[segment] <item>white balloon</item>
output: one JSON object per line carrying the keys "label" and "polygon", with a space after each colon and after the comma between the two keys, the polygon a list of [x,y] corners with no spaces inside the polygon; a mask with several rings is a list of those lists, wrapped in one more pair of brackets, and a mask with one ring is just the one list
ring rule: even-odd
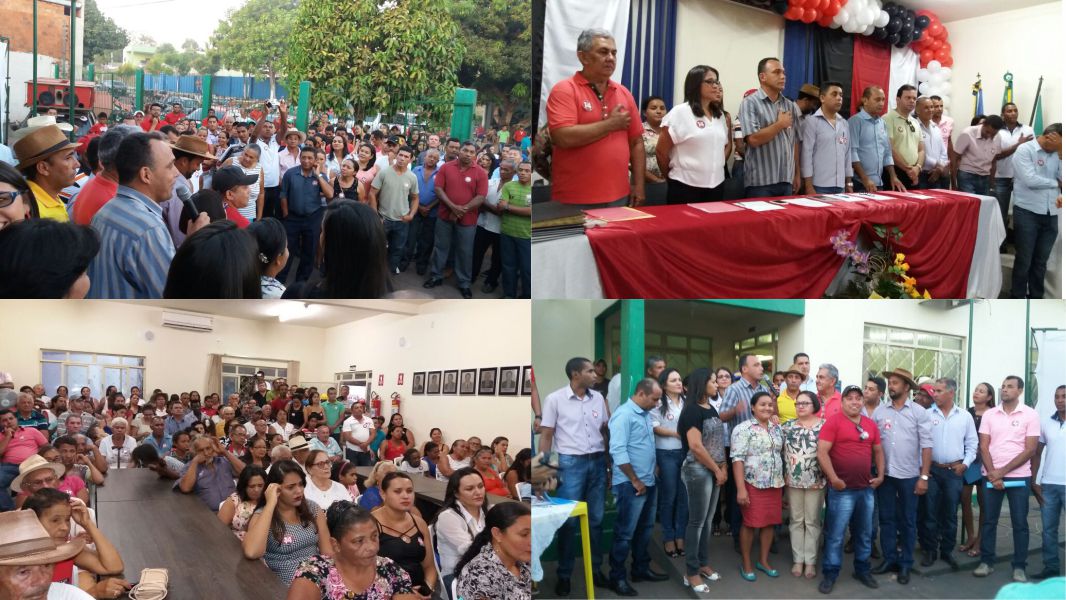
{"label": "white balloon", "polygon": [[919,93],[924,96],[931,93],[930,82],[921,82],[918,88]]}
{"label": "white balloon", "polygon": [[926,68],[931,72],[939,71],[943,67],[939,61],[934,59],[928,63]]}
{"label": "white balloon", "polygon": [[878,27],[884,27],[889,23],[890,17],[886,11],[881,10],[874,24]]}
{"label": "white balloon", "polygon": [[928,81],[930,74],[928,68],[920,68],[917,72],[917,76],[919,81]]}
{"label": "white balloon", "polygon": [[850,14],[846,7],[842,7],[839,12],[835,15],[834,20],[837,24],[843,25],[849,21]]}
{"label": "white balloon", "polygon": [[872,35],[875,30],[875,26],[871,23],[872,24],[867,25],[866,29],[862,31],[863,36],[868,36]]}
{"label": "white balloon", "polygon": [[942,67],[940,71],[944,76],[945,80],[950,80],[951,78],[952,72],[950,67]]}
{"label": "white balloon", "polygon": [[941,98],[945,106],[947,106],[950,104],[951,98],[949,94],[945,93],[941,93],[939,94],[938,94]]}

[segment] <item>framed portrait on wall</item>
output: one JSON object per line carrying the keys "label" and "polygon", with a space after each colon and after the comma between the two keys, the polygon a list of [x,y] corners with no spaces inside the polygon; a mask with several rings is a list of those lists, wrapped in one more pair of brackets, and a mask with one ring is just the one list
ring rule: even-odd
{"label": "framed portrait on wall", "polygon": [[517,395],[519,391],[519,373],[520,367],[516,366],[500,368],[499,395]]}
{"label": "framed portrait on wall", "polygon": [[532,373],[532,365],[527,365],[522,368],[522,380],[521,395],[531,395],[532,391],[532,385],[531,381]]}
{"label": "framed portrait on wall", "polygon": [[412,394],[425,394],[425,372],[417,372],[413,374],[412,383]]}
{"label": "framed portrait on wall", "polygon": [[478,387],[478,395],[496,395],[496,390],[497,375],[498,371],[497,368],[481,368],[480,373]]}
{"label": "framed portrait on wall", "polygon": [[433,371],[427,373],[426,394],[439,394],[441,391],[441,371]]}
{"label": "framed portrait on wall", "polygon": [[456,394],[458,386],[458,370],[447,370],[443,372],[443,381],[441,393],[446,394]]}
{"label": "framed portrait on wall", "polygon": [[477,369],[463,369],[460,373],[460,382],[459,391],[460,395],[476,395],[477,391],[477,383],[476,379],[477,375]]}

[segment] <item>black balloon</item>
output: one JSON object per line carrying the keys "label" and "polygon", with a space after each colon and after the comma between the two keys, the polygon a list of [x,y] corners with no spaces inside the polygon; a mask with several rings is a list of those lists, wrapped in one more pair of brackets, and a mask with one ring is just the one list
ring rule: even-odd
{"label": "black balloon", "polygon": [[778,14],[783,15],[787,11],[788,7],[788,1],[775,1],[771,7],[774,12]]}
{"label": "black balloon", "polygon": [[915,23],[922,31],[929,26],[931,22],[929,17],[925,15],[920,16],[916,16]]}
{"label": "black balloon", "polygon": [[874,38],[879,40],[883,40],[887,39],[888,35],[887,31],[885,27],[876,27],[873,33]]}
{"label": "black balloon", "polygon": [[892,17],[886,27],[890,35],[893,34],[897,34],[901,30],[902,26],[902,20],[898,17]]}
{"label": "black balloon", "polygon": [[899,43],[900,37],[898,33],[894,33],[890,35],[889,36],[886,40],[890,45],[895,45]]}

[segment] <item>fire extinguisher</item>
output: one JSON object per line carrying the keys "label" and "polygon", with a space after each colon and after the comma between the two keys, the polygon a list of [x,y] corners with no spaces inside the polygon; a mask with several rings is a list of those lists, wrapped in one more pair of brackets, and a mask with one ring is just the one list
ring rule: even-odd
{"label": "fire extinguisher", "polygon": [[381,400],[379,396],[376,392],[372,392],[371,399],[371,414],[374,416],[381,416]]}
{"label": "fire extinguisher", "polygon": [[397,392],[393,392],[390,397],[392,401],[391,404],[391,414],[396,414],[400,412],[401,398],[400,394]]}

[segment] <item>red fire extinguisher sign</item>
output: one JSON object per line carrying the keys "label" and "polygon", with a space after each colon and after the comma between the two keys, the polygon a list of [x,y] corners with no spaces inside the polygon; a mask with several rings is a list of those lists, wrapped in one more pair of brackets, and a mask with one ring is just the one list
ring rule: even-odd
{"label": "red fire extinguisher sign", "polygon": [[383,374],[379,374],[378,381],[378,385],[380,386],[384,385],[384,376]]}
{"label": "red fire extinguisher sign", "polygon": [[403,385],[404,375],[402,372],[398,374],[397,383],[397,385]]}

